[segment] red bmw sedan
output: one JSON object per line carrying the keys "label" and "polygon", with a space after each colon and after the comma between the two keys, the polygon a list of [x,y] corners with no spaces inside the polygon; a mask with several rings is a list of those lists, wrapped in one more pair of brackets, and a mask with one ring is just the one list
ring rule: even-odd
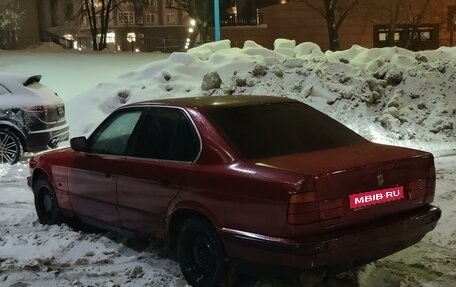
{"label": "red bmw sedan", "polygon": [[391,254],[414,244],[435,227],[441,214],[440,209],[432,205],[435,189],[435,172],[432,154],[416,150],[377,144],[368,141],[336,121],[303,103],[285,98],[253,96],[226,96],[150,101],[123,106],[110,115],[88,138],[80,137],[71,139],[71,147],[38,155],[30,160],[31,177],[27,180],[34,193],[37,215],[42,224],[53,224],[74,218],[104,227],[128,230],[165,240],[177,251],[178,262],[187,281],[194,286],[217,286],[231,278],[233,271],[245,266],[264,267],[280,270],[297,270],[338,267],[366,263]]}

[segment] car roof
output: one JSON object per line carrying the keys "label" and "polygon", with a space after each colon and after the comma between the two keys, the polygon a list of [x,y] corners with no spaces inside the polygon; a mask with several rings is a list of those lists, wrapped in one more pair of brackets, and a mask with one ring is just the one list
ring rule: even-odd
{"label": "car roof", "polygon": [[231,107],[247,106],[254,105],[278,103],[293,102],[298,102],[291,99],[273,96],[228,95],[230,96],[210,96],[198,97],[176,98],[156,100],[146,101],[136,103],[124,106],[124,108],[131,106],[170,106],[203,110],[210,110]]}

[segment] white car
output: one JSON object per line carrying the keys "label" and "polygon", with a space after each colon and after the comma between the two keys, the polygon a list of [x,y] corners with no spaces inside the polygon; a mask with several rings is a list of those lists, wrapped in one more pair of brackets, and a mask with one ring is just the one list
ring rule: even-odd
{"label": "white car", "polygon": [[57,147],[60,142],[69,138],[69,128],[65,118],[65,108],[62,100],[56,93],[40,83],[41,75],[28,76],[5,74],[0,73],[0,163],[7,163],[11,164],[16,163],[20,158],[23,151],[34,152]]}

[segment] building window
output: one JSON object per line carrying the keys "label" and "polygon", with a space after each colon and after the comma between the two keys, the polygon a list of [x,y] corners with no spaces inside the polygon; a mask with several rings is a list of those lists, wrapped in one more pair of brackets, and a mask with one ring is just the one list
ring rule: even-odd
{"label": "building window", "polygon": [[176,22],[176,14],[174,13],[167,13],[166,17],[167,21],[167,24],[175,24]]}
{"label": "building window", "polygon": [[135,13],[133,12],[118,12],[118,24],[135,24]]}
{"label": "building window", "polygon": [[421,31],[420,33],[419,31],[418,37],[420,41],[430,41],[431,39],[431,32],[429,31]]}
{"label": "building window", "polygon": [[[388,40],[388,36],[389,32],[388,31],[378,32],[378,40],[381,42],[386,42]],[[394,35],[394,41],[397,42],[401,40],[401,33],[399,32],[395,32]]]}
{"label": "building window", "polygon": [[148,5],[153,7],[157,7],[158,5],[157,4],[157,0],[148,0]]}
{"label": "building window", "polygon": [[[111,43],[115,43],[115,33],[113,32],[108,32],[106,35],[106,42],[107,44]],[[97,34],[97,41],[100,42],[101,36],[101,34]]]}
{"label": "building window", "polygon": [[155,13],[146,13],[146,24],[156,24],[157,16],[157,14]]}

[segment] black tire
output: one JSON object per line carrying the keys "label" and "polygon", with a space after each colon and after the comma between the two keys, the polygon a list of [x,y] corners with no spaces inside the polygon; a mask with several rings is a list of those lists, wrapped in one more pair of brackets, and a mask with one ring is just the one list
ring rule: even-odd
{"label": "black tire", "polygon": [[59,224],[64,221],[64,217],[61,214],[59,209],[56,195],[52,186],[49,181],[41,177],[36,182],[33,189],[34,193],[34,197],[35,207],[40,224],[49,225]]}
{"label": "black tire", "polygon": [[7,129],[0,128],[0,163],[5,163],[12,164],[16,163],[20,160],[22,152],[22,146],[20,141],[16,134]]}
{"label": "black tire", "polygon": [[201,219],[196,218],[192,218],[185,222],[179,234],[177,250],[178,261],[182,272],[185,278],[190,285],[197,287],[231,286],[235,283],[236,277],[231,266],[230,261],[226,254],[223,244],[212,226],[207,222]]}

